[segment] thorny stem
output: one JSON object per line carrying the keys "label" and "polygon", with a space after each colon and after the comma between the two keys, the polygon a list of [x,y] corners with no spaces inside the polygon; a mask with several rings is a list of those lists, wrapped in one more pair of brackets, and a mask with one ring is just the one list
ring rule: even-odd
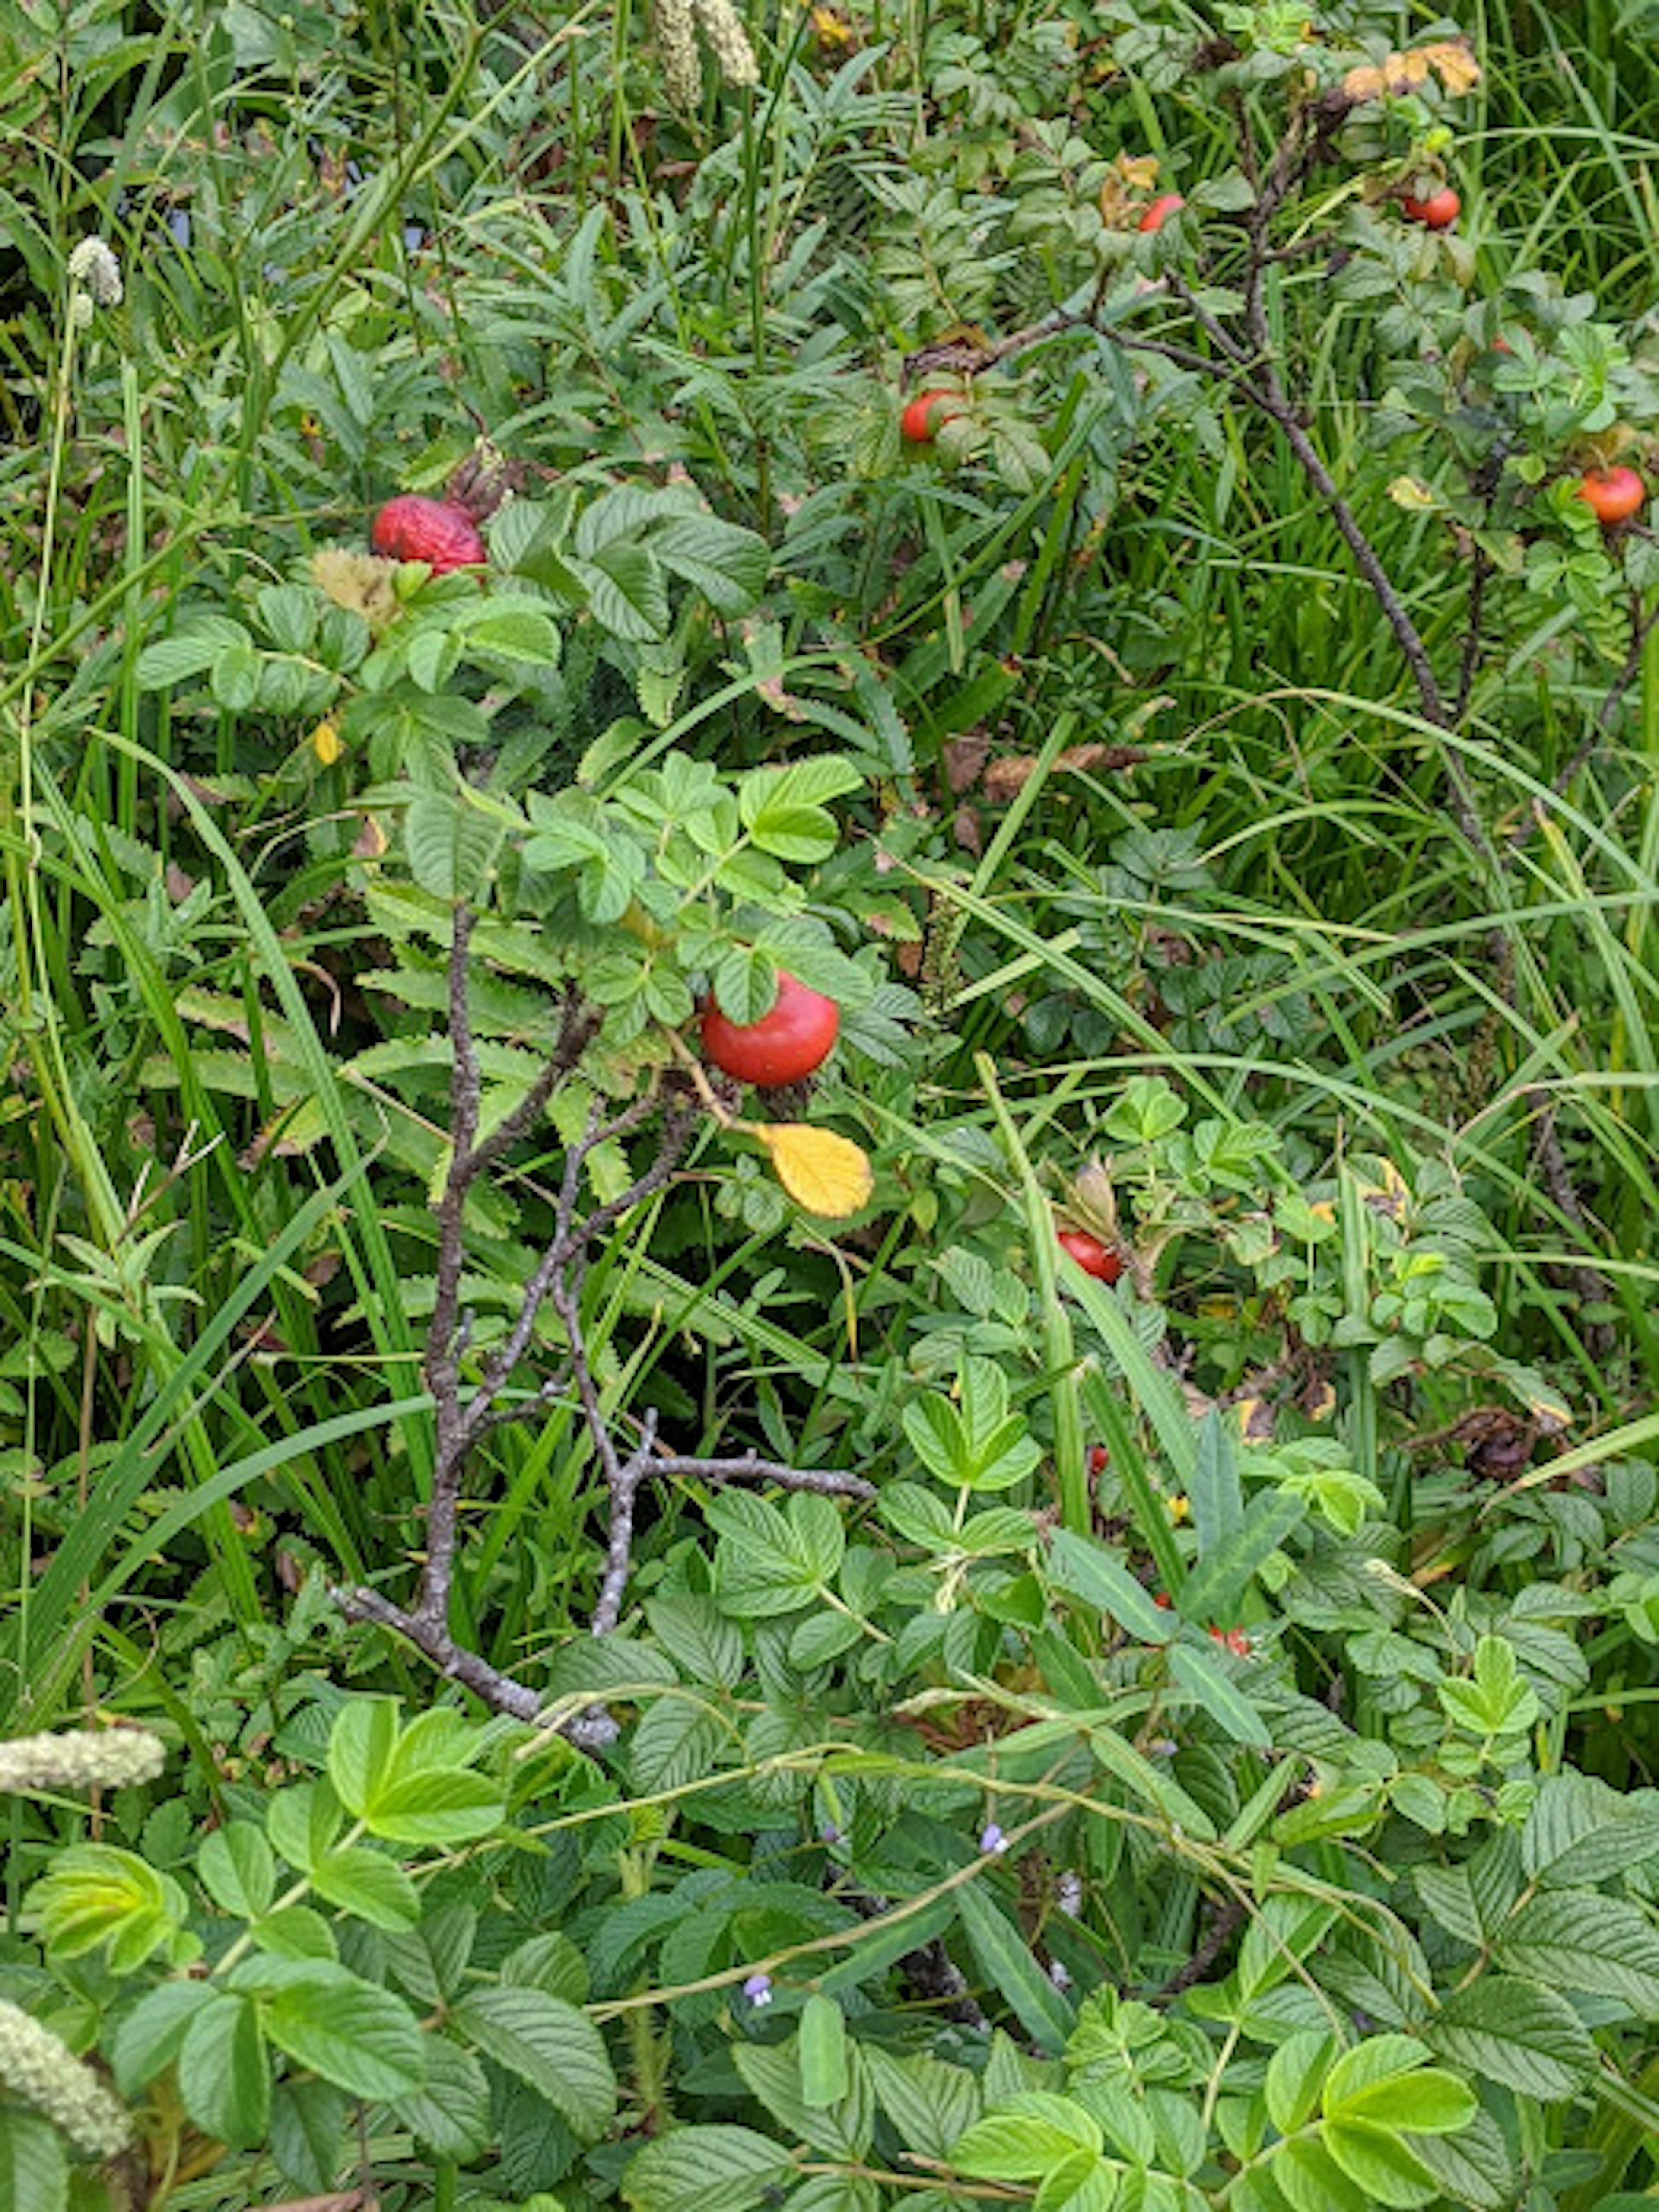
{"label": "thorny stem", "polygon": [[[797,1468],[752,1455],[711,1459],[658,1450],[656,1412],[646,1411],[627,1456],[619,1453],[588,1358],[580,1302],[591,1248],[635,1207],[666,1187],[694,1139],[700,1110],[695,1088],[678,1073],[606,1120],[596,1104],[582,1136],[568,1148],[550,1238],[525,1286],[519,1310],[501,1343],[483,1362],[469,1395],[461,1377],[472,1323],[461,1309],[467,1200],[473,1187],[538,1121],[557,1085],[574,1071],[601,1019],[572,989],[565,995],[557,1036],[545,1064],[522,1100],[481,1139],[483,1080],[469,1015],[469,961],[476,916],[464,906],[454,915],[448,971],[448,1012],[453,1050],[450,1163],[436,1210],[438,1237],[434,1298],[422,1369],[434,1405],[436,1447],[424,1563],[414,1607],[406,1610],[371,1589],[337,1590],[335,1600],[347,1617],[385,1627],[412,1644],[440,1671],[494,1709],[533,1723],[543,1707],[539,1692],[453,1642],[448,1622],[465,1470],[477,1443],[495,1428],[540,1415],[573,1390],[608,1494],[609,1534],[592,1632],[606,1635],[618,1625],[630,1573],[638,1492],[648,1478],[756,1481],[859,1501],[874,1495],[871,1484],[842,1470]],[[640,1129],[659,1115],[655,1157],[621,1194],[583,1213],[580,1206],[586,1168],[596,1151]],[[550,1305],[566,1337],[566,1358],[527,1401],[499,1402],[531,1347],[542,1308]],[[566,1733],[595,1745],[615,1735],[615,1723],[598,1710],[568,1722]]]}

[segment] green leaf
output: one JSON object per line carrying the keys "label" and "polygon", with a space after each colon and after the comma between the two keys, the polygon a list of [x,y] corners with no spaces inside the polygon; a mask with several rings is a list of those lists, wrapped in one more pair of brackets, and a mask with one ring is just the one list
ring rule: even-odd
{"label": "green leaf", "polygon": [[159,1984],[118,2018],[107,2047],[117,2086],[129,2100],[137,2095],[176,2061],[193,2018],[206,2006],[216,2002],[221,1995],[204,1981],[174,1980]]}
{"label": "green leaf", "polygon": [[1170,1649],[1169,1662],[1171,1676],[1194,1698],[1234,1741],[1257,1748],[1268,1748],[1272,1734],[1259,1711],[1208,1655],[1179,1643]]}
{"label": "green leaf", "polygon": [[740,817],[754,843],[764,853],[789,862],[809,863],[828,858],[839,842],[839,825],[825,808],[825,802],[862,787],[863,777],[849,763],[836,756],[819,756],[781,768],[757,770],[742,779],[738,793]]}
{"label": "green leaf", "polygon": [[298,2190],[316,2195],[331,2191],[343,2166],[350,2159],[350,2108],[349,2101],[333,2085],[313,2079],[279,2081],[274,2087],[270,2132],[270,2149],[283,2173]]}
{"label": "green leaf", "polygon": [[263,1829],[251,1821],[235,1820],[208,1834],[198,1853],[197,1869],[210,1895],[225,1911],[242,1918],[256,1918],[267,1910],[275,1894],[276,1872],[273,1856]]}
{"label": "green leaf", "polygon": [[61,2140],[51,2124],[35,2113],[15,2107],[0,2106],[0,2203],[10,2212],[64,2212],[68,2201],[69,2166]]}
{"label": "green leaf", "polygon": [[667,568],[696,587],[717,612],[730,617],[744,614],[764,590],[771,556],[765,541],[753,532],[712,516],[687,515],[674,518],[654,530],[650,538],[651,550]]}
{"label": "green leaf", "polygon": [[1333,2036],[1322,2031],[1310,2029],[1293,2033],[1272,2054],[1263,2087],[1267,2113],[1273,2127],[1282,2135],[1292,2135],[1306,2123],[1320,2103],[1322,2092],[1336,2047]]}
{"label": "green leaf", "polygon": [[1050,2167],[1079,2153],[1097,2157],[1104,2142],[1099,2125],[1080,2105],[1066,2098],[1045,2092],[1028,2092],[1006,2101],[966,2130],[951,2153],[951,2162],[960,2172],[979,2179],[1016,2182],[1042,2177]]}
{"label": "green leaf", "polygon": [[422,2087],[391,2100],[390,2109],[430,2152],[440,2157],[468,2160],[479,2154],[490,2138],[490,2100],[488,2079],[475,2057],[441,2034],[431,2034],[423,2039],[427,2075]]}
{"label": "green leaf", "polygon": [[594,2141],[603,2135],[613,2117],[617,2099],[616,2080],[600,2033],[582,2012],[538,1988],[495,1985],[470,1991],[452,2014],[452,2026],[496,2063],[537,2090],[583,2140]]}
{"label": "green leaf", "polygon": [[1280,2143],[1267,2170],[1294,2212],[1376,2212],[1370,2200],[1339,2167],[1321,2140],[1304,2134]]}
{"label": "green leaf", "polygon": [[383,2101],[416,2089],[425,2078],[425,2045],[414,2015],[402,1999],[339,1971],[322,1980],[295,1982],[273,1992],[266,2003],[265,2023],[271,2041],[293,2059],[354,2096]]}
{"label": "green leaf", "polygon": [[177,2062],[179,2091],[188,2116],[204,2132],[235,2148],[252,2148],[262,2142],[269,2128],[270,2072],[258,2005],[251,1996],[214,1991],[210,2003],[196,2010],[183,2039]]}
{"label": "green leaf", "polygon": [[1199,1431],[1196,1455],[1188,1491],[1200,1561],[1224,1547],[1242,1524],[1244,1509],[1233,1441],[1219,1407],[1211,1407]]}
{"label": "green leaf", "polygon": [[1143,1644],[1169,1644],[1178,1632],[1179,1624],[1172,1612],[1158,1607],[1145,1588],[1098,1541],[1059,1528],[1051,1540],[1048,1556],[1048,1576],[1058,1586],[1114,1620],[1129,1635]]}
{"label": "green leaf", "polygon": [[841,2006],[834,2000],[815,1992],[804,2006],[798,2035],[802,2099],[810,2106],[824,2109],[839,2102],[848,2093],[850,2076],[845,2020]]}
{"label": "green leaf", "polygon": [[1076,2024],[1073,2008],[1038,1966],[1019,1929],[975,1883],[969,1885],[960,1894],[957,1911],[984,1983],[1009,2003],[1030,2034],[1053,2054],[1061,2051]]}
{"label": "green leaf", "polygon": [[501,661],[545,668],[556,666],[560,655],[561,638],[544,602],[528,594],[505,594],[484,600],[460,615],[455,630],[465,653],[486,655]]}
{"label": "green leaf", "polygon": [[742,2042],[732,2048],[733,2063],[751,2095],[763,2105],[783,2142],[805,2144],[829,2157],[857,2160],[867,2155],[873,2133],[875,2109],[860,2048],[844,2039],[847,2085],[841,2097],[819,2106],[806,2099],[799,2033],[780,2045]]}
{"label": "green leaf", "polygon": [[951,2159],[958,2140],[980,2116],[981,2092],[977,2078],[965,2069],[919,2052],[901,2059],[872,2044],[865,2047],[864,2057],[878,2100],[904,2144],[921,2156],[943,2160]]}
{"label": "green leaf", "polygon": [[323,1854],[312,1867],[312,1886],[324,1899],[380,1929],[393,1933],[413,1928],[421,1917],[421,1901],[415,1885],[403,1867],[385,1855],[361,1846],[347,1846]]}
{"label": "green leaf", "polygon": [[770,2191],[786,2185],[795,2172],[795,2162],[788,2149],[744,2127],[718,2124],[680,2128],[646,2145],[624,2169],[621,2186],[624,2199],[638,2212],[751,2212]]}
{"label": "green leaf", "polygon": [[208,670],[228,645],[250,645],[249,632],[240,623],[222,616],[197,617],[174,635],[148,646],[138,654],[135,675],[139,688],[148,690],[167,689]]}
{"label": "green leaf", "polygon": [[592,560],[570,559],[568,568],[587,593],[591,610],[599,625],[621,640],[639,642],[659,641],[666,635],[671,617],[664,568],[652,552],[639,544],[613,544],[600,550]]}
{"label": "green leaf", "polygon": [[477,899],[483,885],[504,835],[500,823],[454,793],[422,792],[410,802],[404,820],[405,842],[410,870],[418,887],[433,896],[456,901]]}
{"label": "green leaf", "polygon": [[28,1893],[49,1952],[61,1958],[76,1958],[107,1943],[109,1965],[118,1974],[133,1971],[173,1937],[185,1920],[189,1903],[177,1883],[135,1854],[106,1844],[81,1844],[56,1853],[49,1871]]}
{"label": "green leaf", "polygon": [[1591,1887],[1659,1853],[1659,1792],[1644,1791],[1638,1799],[1620,1796],[1597,1780],[1574,1773],[1543,1777],[1521,1836],[1522,1858],[1527,1877],[1553,1887]]}
{"label": "green leaf", "polygon": [[1231,1626],[1240,1601],[1258,1570],[1305,1516],[1305,1499],[1285,1489],[1270,1489],[1253,1498],[1235,1533],[1202,1559],[1188,1576],[1181,1601],[1184,1617],[1199,1624]]}
{"label": "green leaf", "polygon": [[1431,2202],[1439,2193],[1433,2173],[1395,2134],[1382,2127],[1346,2119],[1326,2121],[1320,2132],[1323,2144],[1340,2170],[1362,2188],[1373,2205],[1412,2209]]}
{"label": "green leaf", "polygon": [[589,1965],[580,1947],[561,1930],[550,1930],[521,1943],[501,1962],[500,1978],[506,1984],[538,1988],[571,2005],[581,2006],[587,1998],[590,1984]]}
{"label": "green leaf", "polygon": [[1636,1904],[1585,1890],[1559,1889],[1540,1893],[1522,1905],[1499,1930],[1493,1954],[1497,1965],[1551,1987],[1621,2000],[1644,2022],[1659,2019],[1659,1941],[1646,1914]]}
{"label": "green leaf", "polygon": [[1532,1981],[1491,1972],[1449,1998],[1441,2010],[1421,2027],[1422,2039],[1441,2056],[1521,2094],[1554,2101],[1571,2096],[1593,2071],[1596,2047],[1579,2016],[1565,1998]]}
{"label": "green leaf", "polygon": [[210,687],[217,703],[230,713],[239,713],[252,706],[258,696],[262,659],[251,642],[239,641],[222,646],[213,662],[210,674]]}

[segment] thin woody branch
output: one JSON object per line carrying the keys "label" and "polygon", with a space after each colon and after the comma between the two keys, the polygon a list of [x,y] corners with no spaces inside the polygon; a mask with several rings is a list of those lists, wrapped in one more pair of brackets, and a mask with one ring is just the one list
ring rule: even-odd
{"label": "thin woody branch", "polygon": [[[424,1561],[413,1607],[404,1608],[372,1589],[334,1593],[345,1618],[380,1626],[404,1638],[439,1670],[494,1709],[533,1723],[544,1702],[537,1690],[454,1642],[448,1623],[465,1468],[478,1443],[495,1429],[546,1415],[573,1395],[605,1487],[609,1531],[591,1631],[605,1635],[618,1626],[631,1569],[639,1491],[649,1479],[760,1482],[860,1501],[874,1495],[872,1485],[843,1471],[794,1468],[755,1455],[703,1457],[658,1451],[656,1412],[645,1412],[627,1455],[619,1451],[588,1358],[580,1301],[591,1249],[635,1208],[666,1188],[693,1141],[702,1108],[693,1083],[679,1073],[607,1118],[596,1104],[582,1135],[567,1148],[550,1236],[521,1291],[518,1310],[502,1340],[482,1361],[470,1391],[462,1380],[472,1322],[461,1308],[467,1201],[474,1186],[537,1126],[559,1084],[573,1073],[599,1026],[599,1012],[568,991],[553,1050],[523,1098],[482,1139],[483,1080],[469,1010],[469,964],[476,917],[464,907],[455,915],[447,973],[452,1049],[450,1164],[437,1205],[438,1243],[434,1304],[422,1368],[434,1405],[436,1446]],[[597,1150],[641,1131],[655,1116],[658,1121],[654,1157],[620,1194],[582,1212],[586,1170]],[[503,1401],[514,1376],[531,1352],[543,1310],[550,1309],[566,1340],[565,1358],[530,1396]],[[615,1736],[615,1723],[598,1707],[567,1724],[573,1739],[594,1745]]]}

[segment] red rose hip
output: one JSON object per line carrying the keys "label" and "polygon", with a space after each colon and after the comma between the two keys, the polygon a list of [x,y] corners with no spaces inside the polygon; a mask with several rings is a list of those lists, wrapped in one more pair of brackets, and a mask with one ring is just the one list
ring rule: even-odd
{"label": "red rose hip", "polygon": [[374,518],[370,538],[374,550],[394,560],[427,562],[436,574],[487,562],[487,550],[471,516],[454,503],[417,495],[400,495],[386,502]]}
{"label": "red rose hip", "polygon": [[702,1008],[701,1030],[703,1052],[711,1064],[740,1081],[769,1090],[800,1081],[821,1066],[835,1045],[840,1025],[836,1003],[783,971],[778,971],[776,1000],[769,1012],[750,1024],[736,1024],[709,998]]}
{"label": "red rose hip", "polygon": [[1109,1285],[1115,1283],[1123,1273],[1124,1263],[1121,1255],[1088,1231],[1066,1229],[1058,1231],[1058,1243],[1085,1272]]}
{"label": "red rose hip", "polygon": [[1419,200],[1410,195],[1402,196],[1401,204],[1403,212],[1408,219],[1436,230],[1446,229],[1455,222],[1461,210],[1462,203],[1458,194],[1448,186],[1432,193],[1426,199]]}

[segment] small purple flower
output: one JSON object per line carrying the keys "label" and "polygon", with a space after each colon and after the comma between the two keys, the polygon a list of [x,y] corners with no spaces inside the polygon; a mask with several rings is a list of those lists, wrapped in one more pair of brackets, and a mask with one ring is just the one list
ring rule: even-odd
{"label": "small purple flower", "polygon": [[819,1831],[820,1840],[827,1846],[833,1846],[843,1839],[843,1832],[834,1821],[826,1820],[821,1824]]}
{"label": "small purple flower", "polygon": [[770,2004],[773,1997],[773,1988],[770,1976],[763,1972],[752,1974],[742,1984],[742,1995],[757,2009]]}
{"label": "small purple flower", "polygon": [[1010,1842],[1000,1825],[994,1821],[986,1826],[979,1839],[979,1850],[982,1855],[1000,1855],[1008,1850]]}

